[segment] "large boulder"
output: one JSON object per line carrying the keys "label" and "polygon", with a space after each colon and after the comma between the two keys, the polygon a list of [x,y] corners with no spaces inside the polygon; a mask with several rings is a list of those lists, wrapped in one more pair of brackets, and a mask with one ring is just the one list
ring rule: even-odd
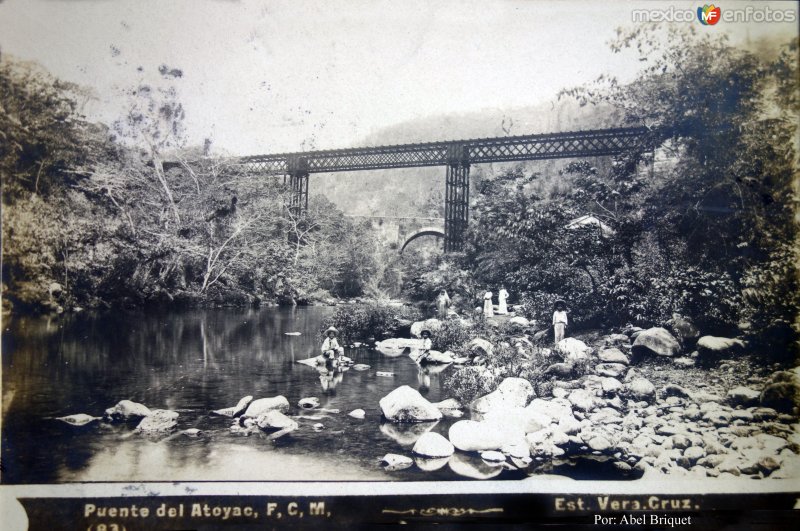
{"label": "large boulder", "polygon": [[423,397],[417,390],[405,385],[394,390],[379,401],[379,405],[384,416],[388,420],[394,422],[422,422],[439,420],[443,417],[441,411],[435,406]]}
{"label": "large boulder", "polygon": [[471,410],[481,413],[485,413],[496,408],[525,407],[534,393],[532,385],[526,379],[510,377],[503,380],[496,390],[488,394],[473,401],[471,405]]}
{"label": "large boulder", "polygon": [[582,341],[574,338],[565,338],[556,345],[556,350],[567,360],[574,360],[586,358],[588,357],[592,350],[587,344]]}
{"label": "large boulder", "polygon": [[783,413],[792,413],[800,409],[800,367],[796,367],[790,371],[780,371],[772,374],[766,383],[760,397],[760,402],[763,407],[771,408]]}
{"label": "large boulder", "polygon": [[422,330],[427,330],[432,333],[437,331],[441,329],[443,323],[438,319],[432,318],[422,321],[418,321],[413,323],[410,330],[411,334],[415,337],[420,338]]}
{"label": "large boulder", "polygon": [[449,429],[449,439],[455,448],[464,451],[498,450],[507,444],[522,441],[525,435],[523,427],[489,421],[462,420],[455,423]]}
{"label": "large boulder", "polygon": [[284,411],[288,411],[289,407],[289,402],[283,395],[279,395],[275,397],[257,399],[251,402],[242,416],[249,418],[256,418],[265,413],[272,410]]}
{"label": "large boulder", "polygon": [[105,410],[104,416],[103,418],[108,421],[120,421],[145,417],[151,414],[151,410],[142,404],[127,400],[122,400],[114,406]]}
{"label": "large boulder", "polygon": [[425,457],[448,457],[454,453],[454,447],[452,443],[443,436],[435,432],[428,432],[419,437],[412,450],[416,454]]}
{"label": "large boulder", "polygon": [[273,409],[258,416],[256,423],[261,430],[294,430],[298,428],[298,423],[277,410]]}
{"label": "large boulder", "polygon": [[177,420],[179,413],[169,410],[164,410],[156,409],[151,411],[149,415],[143,418],[137,427],[136,431],[147,434],[155,434],[166,433],[174,429],[177,425]]}
{"label": "large boulder", "polygon": [[638,334],[634,342],[632,347],[634,354],[640,355],[647,354],[655,354],[660,356],[673,357],[680,353],[681,347],[676,338],[665,329],[660,327],[655,327],[643,331]]}
{"label": "large boulder", "polygon": [[725,357],[731,357],[741,352],[746,346],[745,342],[741,340],[714,336],[703,336],[697,341],[698,363],[707,365]]}
{"label": "large boulder", "polygon": [[392,357],[396,357],[402,355],[407,351],[406,349],[422,349],[422,340],[413,338],[389,338],[375,343],[375,349],[387,356]]}

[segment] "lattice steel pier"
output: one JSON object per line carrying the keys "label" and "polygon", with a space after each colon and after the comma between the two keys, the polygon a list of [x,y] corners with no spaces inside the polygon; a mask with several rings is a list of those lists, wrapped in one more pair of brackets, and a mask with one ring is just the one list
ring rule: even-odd
{"label": "lattice steel pier", "polygon": [[308,201],[309,177],[310,173],[319,173],[411,167],[446,166],[445,213],[445,252],[458,251],[463,248],[463,238],[469,218],[469,169],[471,164],[483,163],[615,155],[642,144],[648,132],[647,128],[617,128],[584,131],[398,145],[301,152],[245,157],[238,159],[237,163],[250,175],[283,175],[292,192],[289,208],[300,215],[307,209]]}

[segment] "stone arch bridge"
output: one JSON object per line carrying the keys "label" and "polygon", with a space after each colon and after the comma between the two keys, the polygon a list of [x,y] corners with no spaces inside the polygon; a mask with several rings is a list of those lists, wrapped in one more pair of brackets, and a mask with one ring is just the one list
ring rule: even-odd
{"label": "stone arch bridge", "polygon": [[396,246],[401,254],[412,241],[424,236],[432,236],[445,239],[445,219],[438,217],[404,217],[382,216],[346,216],[355,221],[367,221],[371,226],[373,232],[383,244]]}

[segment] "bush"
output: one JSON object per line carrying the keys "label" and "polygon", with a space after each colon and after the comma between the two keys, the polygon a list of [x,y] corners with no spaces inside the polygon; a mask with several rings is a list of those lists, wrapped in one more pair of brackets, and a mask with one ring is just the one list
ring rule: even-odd
{"label": "bush", "polygon": [[447,320],[442,322],[441,328],[432,332],[432,340],[433,348],[437,350],[444,351],[449,350],[458,353],[465,351],[468,343],[474,337],[473,327],[464,326],[459,320]]}
{"label": "bush", "polygon": [[407,307],[398,307],[381,304],[368,304],[361,306],[343,306],[338,308],[334,315],[324,321],[322,331],[331,326],[336,327],[342,340],[346,342],[373,337],[380,339],[393,336],[398,328],[398,319],[418,319],[422,317],[418,311]]}
{"label": "bush", "polygon": [[460,369],[443,377],[442,383],[449,396],[455,398],[463,404],[467,404],[473,401],[474,399],[484,395],[494,390],[499,382],[489,371],[482,367],[469,366]]}

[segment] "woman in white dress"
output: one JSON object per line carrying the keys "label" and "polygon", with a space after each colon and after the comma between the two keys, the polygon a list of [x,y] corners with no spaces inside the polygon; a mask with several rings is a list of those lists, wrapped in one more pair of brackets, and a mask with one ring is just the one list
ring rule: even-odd
{"label": "woman in white dress", "polygon": [[494,314],[492,301],[493,293],[489,291],[487,291],[484,296],[484,317],[493,317]]}
{"label": "woman in white dress", "polygon": [[498,302],[499,300],[497,315],[504,315],[508,314],[507,300],[509,293],[505,290],[504,286],[500,286],[502,287],[498,293]]}

